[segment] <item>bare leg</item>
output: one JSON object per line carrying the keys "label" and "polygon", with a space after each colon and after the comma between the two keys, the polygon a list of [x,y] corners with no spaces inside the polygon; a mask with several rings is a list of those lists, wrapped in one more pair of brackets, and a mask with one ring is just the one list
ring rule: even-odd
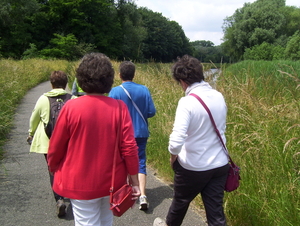
{"label": "bare leg", "polygon": [[141,196],[146,195],[146,190],[145,192],[146,188],[146,175],[144,174],[139,173],[138,175],[139,177],[139,185],[141,193]]}

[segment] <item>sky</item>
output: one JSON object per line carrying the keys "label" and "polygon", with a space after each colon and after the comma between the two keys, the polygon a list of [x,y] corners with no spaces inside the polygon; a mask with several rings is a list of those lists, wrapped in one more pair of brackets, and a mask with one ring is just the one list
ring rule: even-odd
{"label": "sky", "polygon": [[[163,13],[161,14],[170,20],[176,21],[182,28],[184,30],[185,34],[190,41],[203,40],[212,41],[216,46],[222,44],[223,33],[222,26],[225,18],[233,15],[236,9],[243,7],[244,3],[251,3],[256,1],[254,0],[185,0],[133,0],[138,7],[145,7],[155,12]],[[300,7],[300,0],[286,0],[286,5]]]}

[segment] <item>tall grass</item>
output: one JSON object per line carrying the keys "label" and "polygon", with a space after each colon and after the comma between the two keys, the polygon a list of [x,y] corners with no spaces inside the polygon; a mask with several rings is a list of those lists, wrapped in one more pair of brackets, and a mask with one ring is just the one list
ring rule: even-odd
{"label": "tall grass", "polygon": [[299,90],[300,78],[299,74],[300,62],[285,62],[275,61],[273,62],[243,62],[227,68],[218,82],[218,89],[224,94],[228,107],[227,134],[227,144],[233,158],[242,169],[242,176],[241,187],[235,192],[226,194],[225,209],[231,225],[299,225],[300,219],[299,204],[300,200],[299,179],[300,160],[299,156],[300,130],[300,105],[299,101],[300,95]]}
{"label": "tall grass", "polygon": [[42,60],[32,59],[30,60],[17,61],[11,60],[0,60],[0,108],[1,106],[0,115],[0,160],[3,156],[3,151],[2,147],[4,143],[11,128],[14,112],[16,107],[20,102],[20,101],[29,89],[44,81],[48,81],[51,71],[56,70],[65,70],[69,63],[66,61],[48,61]]}
{"label": "tall grass", "polygon": [[[228,107],[227,130],[227,145],[233,159],[241,168],[242,179],[240,188],[236,191],[225,195],[225,209],[229,225],[248,226],[271,226],[299,225],[300,219],[299,205],[300,199],[299,179],[300,165],[300,154],[299,150],[300,138],[300,129],[299,114],[300,110],[299,95],[300,83],[299,78],[300,62],[279,61],[269,62],[260,62],[247,61],[224,67],[223,72],[215,86],[217,90],[223,93]],[[156,171],[159,176],[170,182],[172,181],[173,173],[169,164],[168,141],[172,128],[178,101],[184,94],[180,86],[172,80],[170,70],[171,64],[150,63],[146,64],[136,64],[137,69],[134,81],[147,86],[150,90],[158,112],[154,117],[149,119],[150,131],[151,133],[147,147],[148,164]],[[9,131],[14,110],[16,106],[26,91],[40,82],[48,80],[51,70],[65,70],[70,76],[70,87],[74,78],[77,62],[73,63],[58,61],[53,62],[37,60],[27,61],[0,61],[1,78],[0,87],[2,99],[0,103],[1,108],[0,121],[0,136],[6,135]],[[119,62],[112,62],[116,72],[114,87],[122,82],[118,75]],[[200,199],[196,199],[195,204],[202,206]],[[215,68],[213,65],[205,65],[209,67]]]}

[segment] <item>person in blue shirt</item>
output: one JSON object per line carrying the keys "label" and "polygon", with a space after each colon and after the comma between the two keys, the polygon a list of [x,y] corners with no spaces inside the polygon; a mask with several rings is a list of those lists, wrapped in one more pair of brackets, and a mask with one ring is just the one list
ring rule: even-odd
{"label": "person in blue shirt", "polygon": [[146,148],[147,140],[149,136],[148,122],[148,118],[155,116],[156,110],[150,92],[146,86],[132,82],[135,74],[135,64],[129,61],[125,61],[120,64],[119,69],[120,73],[120,77],[122,81],[122,85],[115,87],[110,91],[109,96],[115,99],[119,99],[125,102],[129,110],[132,120],[134,129],[134,133],[136,141],[138,146],[139,158],[139,179],[141,195],[139,199],[139,210],[148,210],[149,204],[146,194]]}

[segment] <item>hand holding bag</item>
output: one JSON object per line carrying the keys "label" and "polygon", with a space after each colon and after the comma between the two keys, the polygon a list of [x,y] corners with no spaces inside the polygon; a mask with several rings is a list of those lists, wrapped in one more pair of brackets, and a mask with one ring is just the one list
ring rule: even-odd
{"label": "hand holding bag", "polygon": [[[112,175],[112,179],[110,191],[110,203],[111,207],[110,208],[112,211],[114,216],[120,217],[121,216],[130,208],[135,204],[135,200],[131,199],[133,198],[132,193],[133,193],[132,186],[126,183],[121,188],[114,192],[114,183],[115,177],[116,159],[119,148],[120,137],[120,133],[121,121],[120,119],[117,134],[116,143],[114,153],[113,166]],[[121,109],[119,101],[118,100],[120,112],[119,117],[121,119]]]}
{"label": "hand holding bag", "polygon": [[218,129],[217,128],[211,113],[209,109],[202,99],[197,95],[192,93],[191,96],[193,96],[198,99],[198,100],[203,106],[207,112],[213,125],[216,132],[222,144],[223,148],[223,149],[229,160],[229,170],[228,175],[225,186],[225,191],[230,192],[236,190],[239,186],[239,180],[241,180],[240,173],[240,168],[233,162],[225,145]]}

